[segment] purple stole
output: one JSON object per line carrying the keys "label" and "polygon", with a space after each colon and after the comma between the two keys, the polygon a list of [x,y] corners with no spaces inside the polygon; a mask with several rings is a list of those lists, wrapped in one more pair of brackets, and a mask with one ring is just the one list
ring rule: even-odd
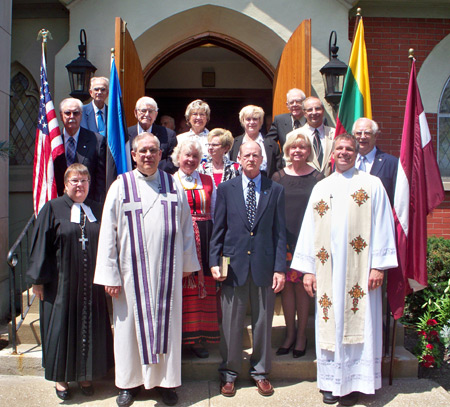
{"label": "purple stole", "polygon": [[136,182],[135,175],[132,171],[121,175],[124,190],[123,209],[128,222],[130,238],[135,300],[135,317],[137,336],[142,365],[159,363],[158,355],[167,353],[168,343],[168,336],[173,298],[174,286],[173,282],[175,271],[175,241],[177,230],[177,214],[178,198],[173,179],[170,175],[158,169],[160,184],[160,195],[156,203],[160,202],[163,207],[163,228],[161,252],[152,255],[160,256],[160,266],[155,299],[151,285],[150,272],[148,261],[149,256],[145,239],[143,213],[140,192]]}

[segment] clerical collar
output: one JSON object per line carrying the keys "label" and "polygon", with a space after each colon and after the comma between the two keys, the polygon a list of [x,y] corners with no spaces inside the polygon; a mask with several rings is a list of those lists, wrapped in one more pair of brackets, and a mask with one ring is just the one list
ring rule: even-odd
{"label": "clerical collar", "polygon": [[335,172],[337,173],[335,174],[342,176],[346,178],[351,178],[354,174],[356,170],[355,166],[352,167],[346,171],[342,173]]}
{"label": "clerical collar", "polygon": [[71,217],[70,221],[73,223],[80,223],[80,217],[81,209],[79,208],[83,208],[84,214],[85,212],[87,218],[91,223],[96,221],[97,220],[94,215],[90,207],[83,203],[76,203],[74,202],[71,209]]}
{"label": "clerical collar", "polygon": [[144,173],[140,171],[136,168],[137,173],[138,173],[147,180],[150,181],[155,179],[158,174],[158,170],[156,170],[153,174],[149,175],[145,174]]}

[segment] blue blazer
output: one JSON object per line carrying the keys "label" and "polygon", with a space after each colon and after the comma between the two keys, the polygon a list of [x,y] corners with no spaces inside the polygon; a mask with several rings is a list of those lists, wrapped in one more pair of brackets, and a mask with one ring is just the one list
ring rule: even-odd
{"label": "blue blazer", "polygon": [[[85,128],[93,132],[98,133],[99,131],[97,125],[94,109],[92,103],[93,102],[91,102],[86,105],[83,105],[82,117],[81,124],[80,126]],[[107,125],[108,107],[109,106],[105,105],[105,115],[104,119],[105,123],[105,129]],[[106,136],[106,132],[105,130],[105,134]]]}
{"label": "blue blazer", "polygon": [[[162,155],[161,160],[158,167],[162,170],[171,174],[173,174],[177,171],[177,167],[173,164],[171,156],[177,143],[176,133],[172,130],[160,125],[153,124],[152,129],[152,134],[158,138],[160,142],[160,147],[162,151]],[[133,140],[137,135],[138,130],[137,124],[128,128],[128,133],[129,137],[130,147],[131,149]],[[132,161],[134,167],[135,164],[133,160]]]}
{"label": "blue blazer", "polygon": [[398,158],[384,152],[377,148],[375,157],[374,162],[371,169],[370,174],[376,176],[381,180],[390,200],[391,206],[395,205],[394,204],[394,197],[398,166]]}
{"label": "blue blazer", "polygon": [[263,175],[261,182],[261,192],[254,223],[252,228],[248,221],[242,186],[242,175],[222,183],[218,186],[213,230],[210,245],[210,267],[219,265],[220,255],[230,257],[230,264],[228,270],[228,275],[223,284],[234,286],[242,286],[246,281],[250,272],[256,286],[272,286],[274,272],[285,272],[286,264],[285,204],[284,199],[284,188]]}

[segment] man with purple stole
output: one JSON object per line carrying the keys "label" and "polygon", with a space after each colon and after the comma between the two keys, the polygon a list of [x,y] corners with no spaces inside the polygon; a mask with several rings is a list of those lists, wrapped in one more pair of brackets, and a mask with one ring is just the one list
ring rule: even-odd
{"label": "man with purple stole", "polygon": [[120,176],[110,187],[104,206],[94,283],[105,286],[105,291],[113,297],[114,343],[116,386],[120,389],[116,402],[120,407],[132,405],[134,397],[143,384],[146,390],[156,387],[166,405],[175,405],[179,398],[173,388],[181,385],[182,277],[200,268],[197,258],[190,210],[183,190],[178,190],[172,176],[158,169],[161,153],[159,139],[149,133],[143,133],[136,136],[133,142],[132,156],[138,168]]}

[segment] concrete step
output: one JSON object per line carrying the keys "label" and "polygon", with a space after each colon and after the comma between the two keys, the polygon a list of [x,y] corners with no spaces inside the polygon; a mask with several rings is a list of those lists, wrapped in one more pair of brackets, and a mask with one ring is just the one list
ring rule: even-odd
{"label": "concrete step", "polygon": [[[280,356],[275,356],[276,348],[272,348],[272,366],[270,378],[274,380],[292,379],[312,381],[316,380],[316,368],[314,344],[309,342],[306,355],[302,358],[294,359],[291,354]],[[41,346],[22,345],[18,345],[18,353],[13,355],[10,347],[0,350],[0,375],[25,375],[44,376],[44,370],[41,365]],[[207,345],[211,357],[205,359],[198,359],[188,351],[183,352],[182,365],[182,376],[184,380],[212,380],[218,377],[218,370],[221,360],[218,344]],[[394,362],[394,378],[416,378],[418,373],[418,359],[402,347],[396,347]],[[243,350],[242,378],[249,378],[251,347]],[[389,377],[389,358],[383,358],[382,372],[384,377]]]}

